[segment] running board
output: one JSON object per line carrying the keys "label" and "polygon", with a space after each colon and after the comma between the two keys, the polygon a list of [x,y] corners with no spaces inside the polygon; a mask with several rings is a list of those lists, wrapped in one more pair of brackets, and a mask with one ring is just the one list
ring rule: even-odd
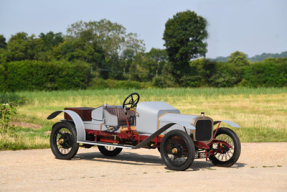
{"label": "running board", "polygon": [[106,146],[114,147],[119,148],[124,148],[131,149],[135,146],[129,145],[117,144],[102,142],[85,141],[77,141],[77,143],[87,144],[91,145]]}

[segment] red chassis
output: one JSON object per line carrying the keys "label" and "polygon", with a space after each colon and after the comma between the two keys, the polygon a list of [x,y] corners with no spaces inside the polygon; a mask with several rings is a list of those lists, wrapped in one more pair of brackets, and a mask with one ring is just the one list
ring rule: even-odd
{"label": "red chassis", "polygon": [[[148,138],[149,136],[142,135],[138,135],[136,131],[134,131],[130,128],[129,123],[127,118],[126,116],[127,126],[128,130],[120,133],[114,132],[110,132],[94,130],[86,129],[87,136],[88,135],[92,135],[93,141],[98,142],[102,142],[116,144],[129,144],[136,145]],[[205,150],[206,159],[207,161],[208,155],[208,154],[213,155],[217,153],[223,153],[224,151],[224,146],[229,148],[233,147],[227,143],[227,142],[215,139],[216,132],[217,132],[221,123],[222,122],[219,122],[216,130],[212,140],[210,143],[206,144],[202,142],[198,141],[193,141],[194,143],[195,148],[203,150]],[[150,141],[148,148],[159,148],[163,138],[163,135],[159,135]],[[219,144],[219,148],[215,149],[211,149],[213,144]],[[91,147],[91,145],[86,144],[83,146],[87,147]]]}

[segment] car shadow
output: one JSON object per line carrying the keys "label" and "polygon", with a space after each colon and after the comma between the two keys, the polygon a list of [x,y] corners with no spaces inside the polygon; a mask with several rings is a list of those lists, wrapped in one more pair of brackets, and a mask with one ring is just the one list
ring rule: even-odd
{"label": "car shadow", "polygon": [[[213,165],[211,161],[208,161],[196,160],[196,158],[190,168],[193,168],[191,169],[186,170],[189,171],[197,171],[203,169],[216,170],[217,166]],[[246,164],[244,163],[240,163],[238,162],[236,163],[230,167],[226,167],[229,169],[231,168],[232,169],[236,169],[245,167]]]}
{"label": "car shadow", "polygon": [[[163,162],[162,161],[160,154],[158,156],[154,155],[140,155],[136,153],[130,152],[123,152],[118,155],[114,157],[103,156],[100,152],[94,152],[90,153],[80,153],[76,155],[73,159],[74,161],[89,160],[89,161],[104,162],[114,163],[121,164],[140,165],[147,166],[165,166]],[[215,170],[217,166],[213,165],[210,161],[206,161],[202,159],[198,160],[196,158],[190,168],[186,171],[197,171],[201,169],[206,169]],[[236,169],[245,167],[246,164],[237,162],[233,166],[228,168],[236,168]]]}
{"label": "car shadow", "polygon": [[94,152],[92,153],[80,153],[76,155],[73,159],[74,160],[87,160],[103,162],[107,162],[123,164],[145,165],[149,166],[147,165],[153,164],[153,166],[162,166],[162,164],[163,164],[160,156],[150,155],[140,155],[136,153],[128,152],[123,152],[118,155],[114,157],[104,156],[99,152]]}

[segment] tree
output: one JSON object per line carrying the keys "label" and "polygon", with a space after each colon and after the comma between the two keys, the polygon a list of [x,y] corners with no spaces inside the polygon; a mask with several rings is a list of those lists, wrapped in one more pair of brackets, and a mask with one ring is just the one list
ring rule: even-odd
{"label": "tree", "polygon": [[141,53],[136,54],[134,58],[134,63],[133,61],[129,68],[130,75],[130,80],[139,81],[145,82],[146,81],[150,80],[152,78],[149,78],[149,70],[147,66],[150,61],[150,59],[145,56],[145,53]]}
{"label": "tree", "polygon": [[58,46],[59,44],[64,42],[64,39],[61,32],[57,33],[55,33],[51,31],[46,34],[42,33],[39,36],[44,42],[46,50],[51,50],[53,46]]}
{"label": "tree", "polygon": [[234,65],[239,67],[242,66],[250,65],[249,64],[249,60],[248,62],[247,57],[245,53],[239,51],[235,51],[237,52],[232,53],[229,58],[228,61],[230,63],[236,64]]}
{"label": "tree", "polygon": [[7,52],[8,60],[11,61],[18,61],[22,60],[29,59],[28,52],[29,48],[28,41],[28,34],[24,32],[20,32],[13,35],[12,35],[8,42],[7,48]]}
{"label": "tree", "polygon": [[29,37],[28,34],[24,32],[20,32],[15,35],[12,35],[8,42],[7,49],[7,55],[8,61],[32,60],[39,60],[41,54],[45,52],[44,45],[44,41],[40,38],[35,38],[35,35],[33,34]]}
{"label": "tree", "polygon": [[198,57],[205,56],[207,49],[207,43],[203,41],[207,38],[208,34],[206,30],[207,21],[203,17],[199,16],[194,12],[189,10],[184,12],[180,12],[173,16],[173,18],[168,20],[165,25],[165,32],[164,30],[163,38],[165,41],[166,50],[173,69],[172,68],[172,73],[178,83],[182,83],[181,80],[186,79],[186,77],[190,71],[190,67],[189,62],[190,60]]}
{"label": "tree", "polygon": [[160,49],[152,48],[146,55],[150,58],[153,62],[152,61],[153,68],[151,72],[151,73],[155,73],[157,75],[161,73],[164,66],[168,61],[168,58],[166,50],[162,49]]}
{"label": "tree", "polygon": [[[94,63],[93,65],[97,68],[104,68],[110,71],[101,73],[102,77],[107,78],[109,77],[119,79],[123,78],[122,73],[118,73],[118,71],[122,71],[129,68],[127,60],[130,60],[131,54],[133,58],[137,53],[145,51],[143,40],[138,39],[137,33],[132,33],[126,34],[126,29],[121,25],[117,23],[112,23],[110,20],[103,19],[99,21],[82,22],[84,21],[77,22],[71,25],[67,30],[67,35],[66,37],[67,45],[73,45],[74,49],[74,56],[85,58],[87,62]],[[102,60],[102,56],[104,56],[104,61]],[[76,50],[75,46],[78,48]]]}
{"label": "tree", "polygon": [[0,35],[0,64],[5,63],[7,59],[7,53],[5,49],[7,45],[6,40],[6,38],[2,35]]}
{"label": "tree", "polygon": [[73,24],[67,29],[67,38],[68,42],[70,40],[81,39],[86,43],[93,42],[97,42],[106,52],[106,56],[113,55],[114,53],[118,53],[121,51],[122,45],[124,42],[126,30],[122,25],[116,23],[112,23],[111,21],[104,19],[103,19],[99,21],[94,21],[86,22],[80,21]]}
{"label": "tree", "polygon": [[35,38],[37,37],[33,34],[29,37],[28,38],[28,47],[29,45],[28,51],[29,59],[32,60],[39,60],[41,53],[44,53],[45,52],[45,48],[44,41],[40,38]]}
{"label": "tree", "polygon": [[7,51],[5,49],[1,48],[0,49],[0,65],[6,62],[7,60]]}
{"label": "tree", "polygon": [[1,48],[5,49],[7,45],[6,40],[6,38],[2,35],[0,35],[0,48]]}

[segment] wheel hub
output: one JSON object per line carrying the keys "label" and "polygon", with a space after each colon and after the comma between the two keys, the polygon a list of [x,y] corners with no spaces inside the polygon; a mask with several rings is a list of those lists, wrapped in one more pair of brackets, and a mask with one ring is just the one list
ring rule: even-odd
{"label": "wheel hub", "polygon": [[228,146],[224,145],[223,144],[222,149],[224,154],[229,151],[229,150]]}
{"label": "wheel hub", "polygon": [[61,146],[65,149],[69,149],[70,148],[72,144],[71,139],[71,135],[68,133],[64,133],[59,139],[58,141]]}
{"label": "wheel hub", "polygon": [[174,144],[174,145],[171,151],[173,155],[175,155],[177,157],[182,157],[183,153],[183,149],[181,145],[179,144]]}
{"label": "wheel hub", "polygon": [[173,148],[172,151],[173,154],[177,154],[178,151],[177,148]]}
{"label": "wheel hub", "polygon": [[61,145],[64,144],[64,139],[62,138],[58,140],[60,141],[59,142]]}

